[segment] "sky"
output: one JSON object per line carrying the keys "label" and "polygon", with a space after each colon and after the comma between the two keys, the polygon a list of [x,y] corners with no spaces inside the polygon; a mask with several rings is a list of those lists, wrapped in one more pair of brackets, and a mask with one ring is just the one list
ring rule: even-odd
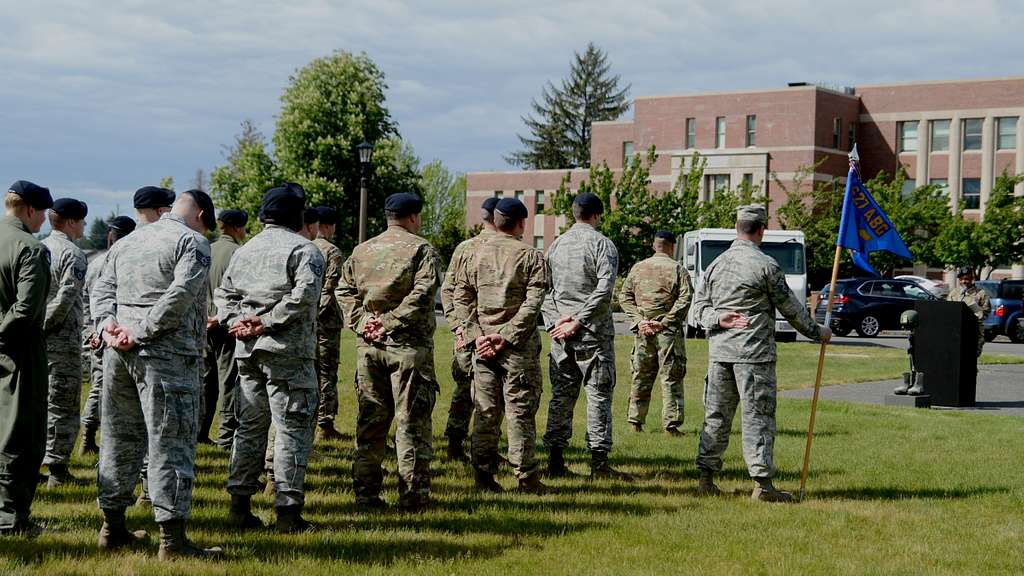
{"label": "sky", "polygon": [[937,79],[1024,76],[1024,0],[959,2],[940,0],[834,2],[830,0],[555,1],[332,1],[320,0],[34,1],[0,0],[0,184],[24,178],[49,187],[55,197],[71,196],[88,202],[91,216],[131,212],[133,190],[172,175],[179,190],[189,187],[198,168],[208,173],[222,161],[243,119],[252,119],[270,140],[282,93],[291,74],[315,58],[340,50],[368,53],[387,76],[387,104],[403,136],[424,163],[438,159],[455,172],[511,169],[502,157],[518,148],[523,116],[546,82],[557,82],[567,74],[574,51],[582,52],[590,41],[607,52],[612,67],[633,96],[779,87],[796,80],[840,86]]}

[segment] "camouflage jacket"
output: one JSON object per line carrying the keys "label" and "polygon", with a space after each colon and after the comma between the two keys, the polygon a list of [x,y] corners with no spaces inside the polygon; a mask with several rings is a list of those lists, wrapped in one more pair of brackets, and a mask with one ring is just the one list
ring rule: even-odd
{"label": "camouflage jacket", "polygon": [[620,290],[619,301],[624,312],[631,318],[631,328],[635,331],[640,321],[651,320],[659,322],[665,326],[666,331],[675,332],[684,329],[693,291],[690,279],[684,268],[670,256],[662,253],[657,254],[634,265],[630,271]]}
{"label": "camouflage jacket", "polygon": [[324,261],[319,251],[313,243],[291,230],[282,226],[271,224],[236,250],[215,294],[218,323],[229,328],[245,317],[256,316],[261,319],[264,331],[259,337],[246,341],[238,340],[236,344],[236,358],[247,358],[257,350],[304,359],[314,359],[316,355],[316,324],[318,305],[321,292]]}
{"label": "camouflage jacket", "polygon": [[343,266],[341,279],[337,292],[347,326],[361,337],[367,321],[374,316],[383,324],[386,334],[383,343],[389,345],[432,346],[436,322],[434,312],[435,292],[439,283],[438,255],[428,241],[398,226],[390,226],[383,233],[357,246]]}
{"label": "camouflage jacket", "polygon": [[49,286],[44,327],[48,342],[70,346],[69,352],[77,353],[80,342],[83,318],[82,294],[88,263],[83,251],[79,248],[62,232],[54,230],[42,242],[50,252],[50,268],[51,280]]}
{"label": "camouflage jacket", "polygon": [[91,312],[90,299],[92,288],[102,272],[110,252],[109,249],[101,255],[94,258],[88,265],[84,283],[82,295],[83,315],[83,324],[81,338],[83,343],[87,343],[96,333],[94,319]]}
{"label": "camouflage jacket", "polygon": [[139,354],[156,356],[170,354],[202,356],[206,345],[207,292],[206,281],[211,260],[209,243],[204,236],[187,227],[183,219],[175,214],[166,212],[157,222],[140,227],[117,243],[109,250],[106,264],[91,290],[90,305],[97,331],[101,331],[114,322],[129,329],[139,348]]}
{"label": "camouflage jacket", "polygon": [[[751,241],[738,239],[709,266],[701,279],[693,305],[695,318],[708,332],[710,362],[774,362],[776,358],[774,334],[777,308],[797,331],[814,340],[820,340],[821,330],[810,315],[806,303],[799,300],[789,288],[783,271],[775,260],[763,252]],[[718,323],[719,315],[724,312],[738,312],[747,316],[750,325],[742,329],[722,329]]]}
{"label": "camouflage jacket", "polygon": [[465,261],[468,257],[472,256],[478,245],[484,240],[494,235],[494,231],[484,228],[479,234],[460,243],[454,250],[440,290],[440,296],[443,312],[451,330],[454,331],[464,320],[457,317],[454,313],[455,308],[453,299],[456,277],[461,271]]}
{"label": "camouflage jacket", "polygon": [[576,223],[553,242],[547,253],[547,264],[551,274],[551,284],[542,308],[544,327],[550,331],[559,319],[570,315],[582,324],[582,330],[574,338],[585,341],[602,340],[614,337],[614,329],[611,306],[618,265],[618,253],[612,241],[587,224]]}
{"label": "camouflage jacket", "polygon": [[948,298],[949,301],[964,302],[979,321],[984,321],[991,311],[991,304],[987,293],[976,285],[974,285],[969,288],[965,289],[959,286],[949,293]]}
{"label": "camouflage jacket", "polygon": [[525,245],[514,237],[498,232],[487,237],[476,244],[470,257],[464,260],[455,281],[453,296],[454,316],[460,319],[467,347],[480,335],[500,334],[515,347],[522,347],[532,338],[536,336],[540,310],[549,284],[549,276],[542,252]]}
{"label": "camouflage jacket", "polygon": [[340,280],[343,262],[342,253],[334,244],[323,238],[318,238],[312,241],[320,251],[325,263],[323,282],[318,308],[318,324],[321,329],[339,330],[343,325],[340,305],[335,293]]}

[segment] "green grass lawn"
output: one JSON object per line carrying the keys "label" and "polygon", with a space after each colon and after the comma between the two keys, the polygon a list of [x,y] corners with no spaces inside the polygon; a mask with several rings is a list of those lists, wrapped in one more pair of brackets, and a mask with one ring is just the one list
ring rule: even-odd
{"label": "green grass lawn", "polygon": [[[1024,565],[1024,466],[1021,449],[1024,419],[950,411],[928,411],[821,402],[807,502],[797,505],[757,504],[747,500],[751,487],[739,450],[739,433],[735,430],[720,484],[727,496],[710,499],[696,498],[694,460],[702,409],[700,396],[706,361],[706,343],[689,341],[685,437],[672,439],[656,431],[661,397],[656,391],[649,423],[655,431],[635,434],[625,425],[630,340],[620,337],[613,464],[639,476],[635,483],[573,479],[546,481],[558,491],[544,497],[475,494],[469,468],[436,459],[433,507],[418,516],[391,511],[372,515],[355,511],[351,489],[351,440],[317,446],[321,458],[310,465],[306,517],[322,526],[316,533],[293,536],[235,533],[225,525],[227,453],[206,446],[200,448],[191,535],[200,543],[223,545],[228,558],[221,562],[159,564],[154,543],[146,553],[100,555],[95,536],[102,519],[95,503],[95,458],[76,458],[73,472],[83,483],[50,492],[40,488],[33,511],[51,529],[38,540],[0,539],[0,574],[285,574],[293,576],[382,573],[499,575],[518,574],[912,574],[1019,573]],[[897,377],[904,368],[907,354],[897,350],[844,346],[830,349],[824,377],[829,384]],[[807,400],[779,399],[776,459],[782,488],[797,489],[809,407]],[[784,389],[812,386],[818,349],[813,343],[780,345],[779,382]],[[451,381],[447,369],[452,339],[438,332],[437,373],[442,389],[434,414],[435,445],[441,453]],[[339,430],[351,435],[354,421],[353,341],[347,333],[343,345]],[[575,471],[586,472],[582,412],[579,406],[570,458]],[[149,511],[129,509],[130,526],[157,531]],[[253,505],[265,521],[273,519],[271,499],[259,495]],[[393,457],[383,496],[396,501]],[[498,479],[509,489],[516,481],[505,471]],[[543,431],[546,397],[537,419]]]}

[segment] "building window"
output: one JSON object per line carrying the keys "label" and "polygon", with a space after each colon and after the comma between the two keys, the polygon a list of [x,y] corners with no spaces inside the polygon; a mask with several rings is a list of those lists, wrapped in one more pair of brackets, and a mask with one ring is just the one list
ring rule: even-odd
{"label": "building window", "polygon": [[686,118],[686,139],[685,144],[687,149],[691,149],[696,147],[696,118]]}
{"label": "building window", "polygon": [[934,152],[941,151],[949,151],[949,138],[950,120],[934,120],[930,122],[931,135],[930,133],[930,151]]}
{"label": "building window", "polygon": [[963,208],[968,209],[978,209],[980,206],[981,187],[979,178],[962,178],[961,199],[963,204]]}
{"label": "building window", "polygon": [[623,142],[622,148],[623,152],[623,167],[628,167],[630,159],[634,156],[634,146],[632,141]]}
{"label": "building window", "polygon": [[545,198],[543,190],[535,190],[535,214],[541,214],[545,209]]}
{"label": "building window", "polygon": [[501,190],[496,190],[494,193],[494,197],[499,199],[504,197],[504,192]]}
{"label": "building window", "polygon": [[1017,131],[1018,117],[1003,117],[997,119],[997,139],[996,146],[998,150],[1011,150],[1016,149]]}
{"label": "building window", "polygon": [[710,200],[717,192],[725,190],[726,192],[730,187],[730,176],[727,174],[710,174],[705,176],[705,188],[707,192],[707,198]]}
{"label": "building window", "polygon": [[716,117],[716,129],[715,148],[720,149],[725,148],[726,126],[726,121],[725,117]]}
{"label": "building window", "polygon": [[756,146],[756,141],[757,119],[756,115],[748,115],[746,118],[746,147],[752,147]]}
{"label": "building window", "polygon": [[912,197],[916,188],[916,182],[908,177],[904,181],[902,186],[901,193],[901,198],[907,198]]}
{"label": "building window", "polygon": [[842,121],[842,119],[838,117],[833,119],[833,134],[832,147],[835,149],[841,149]]}
{"label": "building window", "polygon": [[518,190],[514,192],[514,196],[516,200],[522,201],[524,197],[524,193],[522,190]]}
{"label": "building window", "polygon": [[744,173],[742,177],[742,184],[746,190],[753,190],[753,173]]}
{"label": "building window", "polygon": [[963,150],[980,150],[982,147],[983,119],[965,119],[963,122]]}
{"label": "building window", "polygon": [[929,184],[934,186],[942,192],[942,194],[948,196],[949,194],[948,183],[948,179],[944,178],[933,178],[929,180]]}
{"label": "building window", "polygon": [[848,127],[848,141],[849,147],[851,151],[856,142],[856,123],[851,121]]}
{"label": "building window", "polygon": [[913,152],[918,150],[918,121],[898,122],[898,152]]}
{"label": "building window", "polygon": [[533,248],[540,250],[544,250],[545,244],[544,236],[534,236],[533,241]]}

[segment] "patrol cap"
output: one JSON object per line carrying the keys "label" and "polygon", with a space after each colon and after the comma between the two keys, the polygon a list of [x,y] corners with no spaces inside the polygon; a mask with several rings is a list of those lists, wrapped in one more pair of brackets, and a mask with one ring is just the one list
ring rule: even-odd
{"label": "patrol cap", "polygon": [[391,212],[400,217],[421,213],[422,209],[422,200],[418,195],[406,192],[400,192],[388,196],[385,202],[385,211]]}
{"label": "patrol cap", "polygon": [[766,209],[763,205],[753,204],[739,206],[736,211],[736,222],[745,221],[754,222],[766,226],[768,221]]}
{"label": "patrol cap", "polygon": [[596,214],[603,214],[604,208],[602,200],[595,194],[589,192],[585,192],[577,195],[574,200],[573,204],[580,206],[585,214],[593,215]]}
{"label": "patrol cap", "polygon": [[136,222],[128,216],[117,216],[109,220],[107,224],[109,228],[114,229],[126,234],[132,232],[136,227]]}
{"label": "patrol cap", "polygon": [[965,277],[969,276],[973,277],[974,273],[973,269],[970,267],[965,266],[957,268],[957,278]]}
{"label": "patrol cap", "polygon": [[481,208],[489,212],[493,213],[496,206],[499,203],[500,199],[496,197],[489,197],[483,201]]}
{"label": "patrol cap", "polygon": [[319,214],[319,222],[323,225],[336,225],[338,221],[338,211],[333,208],[326,206],[320,206],[316,208]]}
{"label": "patrol cap", "polygon": [[662,230],[655,233],[655,238],[664,240],[672,243],[676,243],[676,235],[670,231],[666,231]]}
{"label": "patrol cap", "polygon": [[170,207],[173,203],[175,199],[175,193],[169,189],[153,186],[146,186],[136,190],[133,200],[134,208],[139,209],[153,209],[166,207]]}
{"label": "patrol cap", "polygon": [[69,198],[61,198],[54,201],[51,210],[62,218],[69,220],[84,220],[88,213],[88,209],[85,203],[75,199]]}
{"label": "patrol cap", "polygon": [[320,216],[319,211],[315,208],[311,207],[305,209],[303,213],[303,223],[306,225],[317,223],[320,221]]}
{"label": "patrol cap", "polygon": [[248,215],[245,211],[237,209],[224,209],[226,210],[221,210],[217,217],[218,221],[222,222],[226,225],[240,228],[245,226],[248,221]]}
{"label": "patrol cap", "polygon": [[211,197],[204,191],[197,189],[193,189],[183,192],[183,195],[190,195],[203,212],[202,219],[203,223],[207,230],[214,230],[216,226],[215,208]]}
{"label": "patrol cap", "polygon": [[302,224],[302,215],[305,203],[305,194],[303,189],[300,185],[293,183],[287,183],[283,185],[267,190],[263,197],[259,216],[261,221],[269,221],[296,229],[300,228]]}
{"label": "patrol cap", "polygon": [[33,208],[40,210],[47,209],[53,207],[53,201],[49,189],[25,180],[18,180],[9,187],[8,192],[15,194],[21,197],[23,201]]}
{"label": "patrol cap", "polygon": [[525,205],[519,200],[515,198],[501,198],[495,206],[495,210],[507,217],[517,220],[527,219],[528,215],[528,211]]}

